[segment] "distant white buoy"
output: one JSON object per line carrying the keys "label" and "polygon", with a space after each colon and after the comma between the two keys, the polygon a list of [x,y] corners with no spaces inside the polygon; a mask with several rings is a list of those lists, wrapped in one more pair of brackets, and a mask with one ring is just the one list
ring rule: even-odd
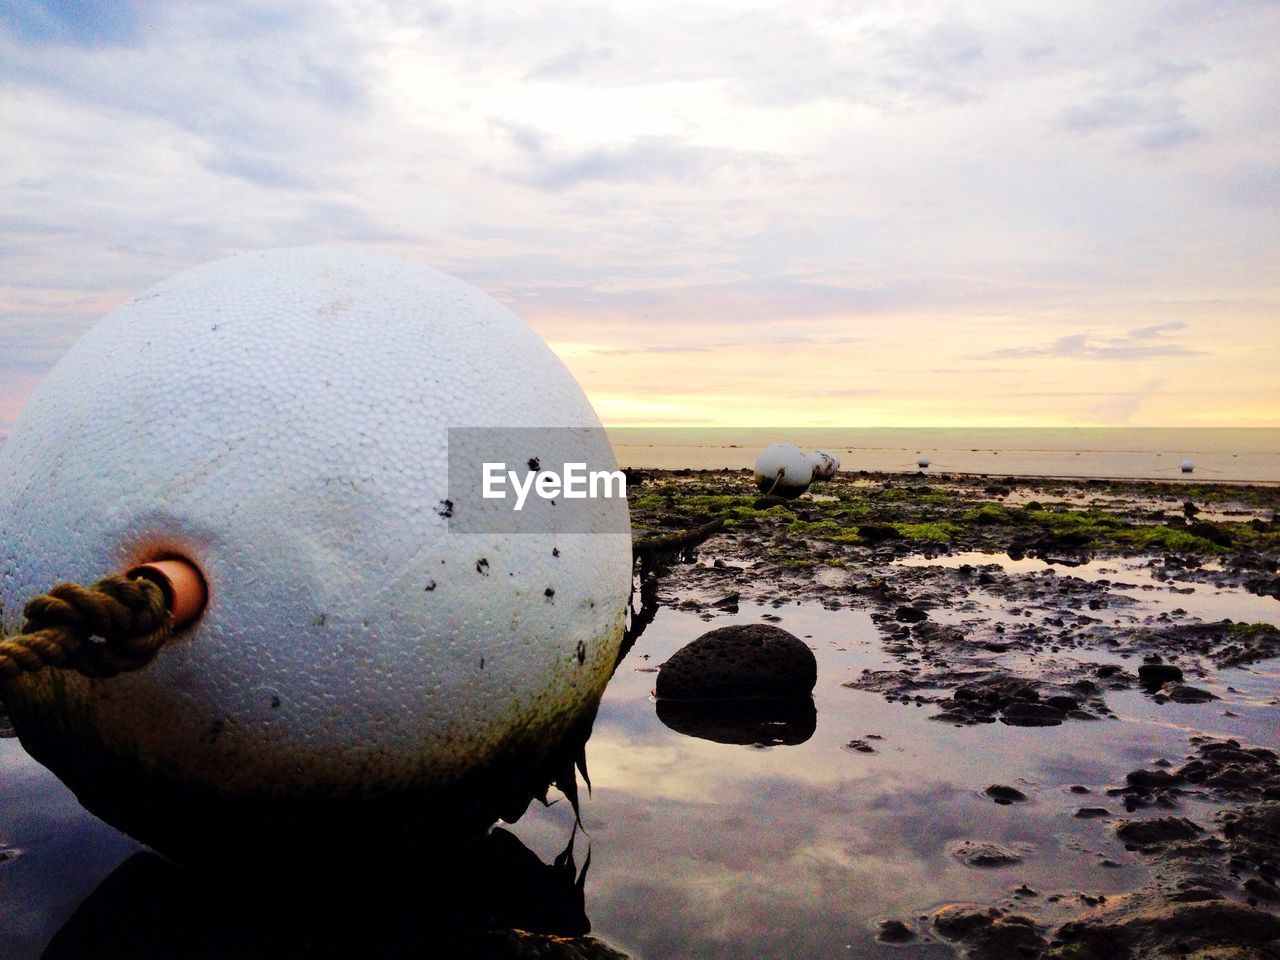
{"label": "distant white buoy", "polygon": [[303,249],[242,255],[178,274],[110,313],[74,346],[32,397],[0,454],[0,629],[17,632],[24,601],[62,580],[85,582],[166,555],[191,559],[208,583],[208,603],[198,620],[139,671],[101,680],[50,669],[5,683],[3,697],[25,747],[71,786],[89,809],[167,854],[196,858],[281,846],[342,857],[333,847],[441,841],[493,820],[559,736],[594,710],[616,660],[631,582],[630,534],[625,499],[599,500],[600,533],[449,533],[449,427],[570,427],[538,446],[543,462],[613,462],[597,417],[576,381],[540,338],[500,304],[460,280],[401,259],[338,249]]}
{"label": "distant white buoy", "polygon": [[1190,459],[1183,459],[1180,464],[1180,469],[1182,473],[1189,474],[1193,472],[1195,468],[1194,462]]}
{"label": "distant white buoy", "polygon": [[809,456],[797,446],[789,444],[777,444],[767,448],[758,456],[754,470],[757,487],[763,493],[794,499],[806,491],[814,477],[814,466]]}
{"label": "distant white buoy", "polygon": [[917,459],[916,463],[919,469],[924,470],[930,466],[930,459],[928,456],[921,454]]}
{"label": "distant white buoy", "polygon": [[828,451],[818,450],[813,453],[810,458],[812,465],[812,480],[829,480],[839,471],[840,461],[836,456]]}

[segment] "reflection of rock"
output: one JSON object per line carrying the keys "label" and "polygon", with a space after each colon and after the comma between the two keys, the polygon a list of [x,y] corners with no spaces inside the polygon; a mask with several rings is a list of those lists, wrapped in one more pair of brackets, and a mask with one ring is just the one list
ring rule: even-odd
{"label": "reflection of rock", "polygon": [[[123,957],[139,960],[180,957],[204,960],[227,957],[261,960],[298,956],[479,956],[501,958],[545,957],[579,960],[623,960],[626,956],[587,934],[591,927],[583,906],[587,865],[577,870],[572,843],[550,864],[545,864],[508,831],[498,829],[452,855],[422,860],[415,872],[339,873],[344,850],[333,849],[336,883],[297,881],[257,888],[253,874],[210,876],[185,870],[147,852],[126,861],[84,901],[47,947],[43,960],[101,960]],[[228,851],[228,868],[235,869],[235,851]]]}
{"label": "reflection of rock", "polygon": [[766,623],[728,626],[707,632],[680,649],[662,666],[658,675],[655,692],[659,699],[701,700],[746,700],[768,698],[807,698],[816,683],[816,660],[811,650],[799,639],[781,628]]}
{"label": "reflection of rock", "polygon": [[657,704],[657,715],[665,725],[681,734],[720,743],[750,745],[795,745],[808,741],[816,728],[816,710],[811,697],[781,700],[727,701],[683,701],[660,699]]}

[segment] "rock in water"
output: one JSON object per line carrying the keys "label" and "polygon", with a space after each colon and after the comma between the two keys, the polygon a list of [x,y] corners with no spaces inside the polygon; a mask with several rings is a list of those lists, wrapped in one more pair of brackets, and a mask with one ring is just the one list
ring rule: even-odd
{"label": "rock in water", "polygon": [[197,563],[210,587],[205,613],[142,670],[102,680],[50,669],[5,684],[4,697],[26,749],[68,783],[90,810],[167,854],[188,859],[304,853],[331,858],[330,844],[340,839],[343,855],[419,841],[432,844],[488,825],[556,740],[594,711],[616,658],[630,586],[630,535],[625,500],[597,498],[594,532],[451,534],[447,455],[449,427],[529,427],[542,463],[614,461],[593,409],[572,376],[535,333],[498,303],[457,279],[401,259],[338,249],[294,249],[238,256],[178,274],[110,313],[76,344],[33,395],[0,455],[0,593],[4,631],[17,631],[24,601],[62,580],[88,582],[158,556],[182,555]]}
{"label": "rock in water", "polygon": [[658,699],[693,700],[749,700],[771,698],[808,697],[816,682],[816,660],[811,650],[793,634],[769,624],[728,625],[705,633],[677,651],[659,670],[655,691]]}

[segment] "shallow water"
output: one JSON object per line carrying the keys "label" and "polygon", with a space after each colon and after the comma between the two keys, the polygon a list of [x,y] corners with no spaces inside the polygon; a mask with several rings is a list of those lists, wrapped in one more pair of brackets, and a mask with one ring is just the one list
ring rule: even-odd
{"label": "shallow water", "polygon": [[[863,670],[892,663],[868,614],[807,604],[775,608],[746,605],[709,623],[697,614],[663,607],[628,655],[608,689],[586,751],[593,792],[582,800],[578,863],[590,852],[584,903],[593,933],[640,958],[950,956],[950,948],[934,940],[894,948],[873,940],[877,920],[896,916],[924,929],[917,916],[946,901],[1018,901],[1013,890],[1024,883],[1040,894],[1114,893],[1140,884],[1148,869],[1116,841],[1106,820],[1076,820],[1073,810],[1086,805],[1121,809],[1101,792],[1136,767],[1162,756],[1176,762],[1188,753],[1187,732],[1205,729],[1253,738],[1276,722],[1274,663],[1234,672],[1231,708],[1242,716],[1223,718],[1224,702],[1158,705],[1137,691],[1110,695],[1119,718],[1036,729],[995,724],[956,727],[927,720],[935,708],[895,702],[840,686]],[[679,733],[662,723],[651,695],[656,667],[679,647],[713,626],[757,622],[767,613],[811,645],[819,662],[815,727],[802,744],[766,747],[715,742]],[[65,790],[9,740],[0,742],[0,840],[22,853],[0,867],[0,957],[36,958],[78,905],[138,845],[83,812]],[[533,809],[511,830],[547,864],[563,850],[573,832],[573,811],[564,801]],[[993,842],[1023,852],[1022,863],[993,870],[964,866],[948,852],[965,839]],[[1028,802],[999,807],[981,793],[991,783],[1012,784],[1031,796]],[[1192,796],[1183,803],[1186,816],[1206,815]],[[874,754],[848,748],[851,740],[865,740]],[[1068,792],[1071,783],[1090,787],[1089,797]],[[188,942],[178,952],[205,955]]]}
{"label": "shallow water", "polygon": [[[968,565],[974,568],[996,566],[1007,573],[1079,578],[1094,583],[1105,581],[1124,606],[1108,609],[1099,614],[1117,622],[1143,622],[1162,613],[1186,615],[1205,621],[1232,620],[1242,623],[1266,622],[1280,627],[1280,602],[1274,598],[1252,594],[1243,590],[1190,581],[1185,577],[1162,576],[1145,561],[1119,558],[1092,559],[1078,564],[1027,556],[1014,560],[1007,555],[975,551],[965,551],[934,557],[910,556],[896,562],[905,567],[937,566],[953,569]],[[999,619],[1008,617],[995,598],[984,598],[983,610]],[[963,612],[939,611],[938,619],[964,620]],[[1210,562],[1197,569],[1208,571],[1220,569]],[[1187,576],[1194,576],[1194,567]]]}
{"label": "shallow water", "polygon": [[[620,465],[641,468],[750,469],[761,449],[776,443],[796,444],[807,450],[824,449],[838,456],[843,471],[917,472],[919,455],[929,458],[928,472],[1057,477],[1140,478],[1204,483],[1231,481],[1280,483],[1280,430],[1269,428],[1080,428],[732,428],[667,428],[609,427],[608,432]],[[1191,459],[1193,472],[1183,473],[1181,463]]]}

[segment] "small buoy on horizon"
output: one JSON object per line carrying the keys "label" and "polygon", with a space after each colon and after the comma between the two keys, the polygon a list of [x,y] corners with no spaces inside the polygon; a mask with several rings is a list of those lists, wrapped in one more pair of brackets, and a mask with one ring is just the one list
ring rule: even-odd
{"label": "small buoy on horizon", "polygon": [[839,471],[840,461],[833,453],[823,450],[818,450],[813,452],[810,458],[812,465],[812,480],[829,480]]}
{"label": "small buoy on horizon", "polygon": [[0,635],[19,631],[24,602],[60,581],[86,582],[150,562],[185,558],[208,595],[199,614],[141,669],[104,678],[50,668],[2,682],[5,705],[24,747],[70,786],[87,809],[161,852],[180,860],[257,859],[283,868],[291,858],[344,861],[460,842],[527,802],[557,741],[592,717],[617,659],[631,584],[631,540],[625,498],[592,498],[593,531],[458,533],[450,530],[450,428],[526,428],[542,463],[613,463],[609,442],[578,383],[540,337],[496,301],[460,280],[402,259],[338,247],[244,254],[179,273],[106,315],[67,353],[32,396],[0,452]]}
{"label": "small buoy on horizon", "polygon": [[814,478],[814,465],[808,454],[797,446],[790,444],[776,444],[767,448],[758,455],[754,470],[757,487],[761,493],[791,499],[798,497],[806,491]]}
{"label": "small buoy on horizon", "polygon": [[916,463],[919,469],[924,470],[930,466],[930,459],[928,456],[921,454],[917,459]]}
{"label": "small buoy on horizon", "polygon": [[1180,464],[1180,469],[1182,473],[1189,474],[1194,471],[1195,465],[1191,459],[1183,459]]}

